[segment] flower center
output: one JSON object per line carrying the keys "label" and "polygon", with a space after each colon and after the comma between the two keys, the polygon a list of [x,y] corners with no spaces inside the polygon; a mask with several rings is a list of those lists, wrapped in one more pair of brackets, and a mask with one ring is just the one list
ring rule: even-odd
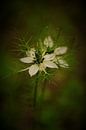
{"label": "flower center", "polygon": [[41,52],[39,50],[35,52],[35,54],[36,58],[35,63],[39,64],[42,63],[43,59]]}

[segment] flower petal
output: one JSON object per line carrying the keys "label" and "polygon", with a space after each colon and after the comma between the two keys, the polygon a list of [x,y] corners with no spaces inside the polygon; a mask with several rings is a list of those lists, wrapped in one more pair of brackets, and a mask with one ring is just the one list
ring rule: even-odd
{"label": "flower petal", "polygon": [[44,61],[43,63],[46,67],[53,68],[58,68],[58,67],[54,62],[50,61]]}
{"label": "flower petal", "polygon": [[21,58],[20,61],[24,63],[33,63],[34,59],[30,57],[23,57],[25,58]]}
{"label": "flower petal", "polygon": [[35,64],[29,67],[29,72],[30,76],[32,76],[36,74],[38,72],[39,68],[37,64]]}
{"label": "flower petal", "polygon": [[61,55],[66,53],[67,51],[67,47],[63,46],[64,47],[59,47],[54,50],[55,55]]}
{"label": "flower petal", "polygon": [[31,49],[26,51],[26,55],[29,57],[35,58],[35,50],[36,52],[35,48],[31,48]]}
{"label": "flower petal", "polygon": [[53,53],[51,54],[47,54],[44,56],[44,60],[47,60],[45,61],[49,60],[53,60],[55,58],[55,54]]}
{"label": "flower petal", "polygon": [[49,35],[48,38],[48,45],[51,49],[53,46],[53,41],[51,37]]}
{"label": "flower petal", "polygon": [[47,48],[48,46],[48,39],[46,37],[44,40],[44,44]]}
{"label": "flower petal", "polygon": [[58,59],[58,64],[59,62],[60,67],[66,68],[70,67],[69,66],[66,61],[62,59]]}
{"label": "flower petal", "polygon": [[51,37],[49,36],[45,38],[44,43],[45,46],[48,47],[52,48],[53,46],[53,41]]}

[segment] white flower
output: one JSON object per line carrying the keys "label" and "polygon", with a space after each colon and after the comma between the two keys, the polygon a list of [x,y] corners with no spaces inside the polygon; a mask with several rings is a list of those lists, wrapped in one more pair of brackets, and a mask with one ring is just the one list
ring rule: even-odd
{"label": "white flower", "polygon": [[[21,70],[22,71],[26,71],[28,68],[29,72],[30,76],[31,76],[35,75],[39,70],[40,72],[43,71],[46,73],[46,70],[44,70],[48,67],[49,68],[58,68],[58,65],[57,67],[56,63],[53,62],[53,60],[55,57],[55,55],[53,54],[47,54],[43,56],[42,55],[41,60],[36,58],[39,58],[37,57],[36,56],[36,54],[34,59],[31,55],[31,57],[28,56],[20,59],[21,62],[26,63],[33,63],[31,66],[25,69]],[[38,61],[39,60],[41,61]],[[39,63],[36,63],[37,62]]]}
{"label": "white flower", "polygon": [[45,38],[44,43],[45,46],[48,47],[52,48],[53,46],[53,41],[51,37],[49,36]]}
{"label": "white flower", "polygon": [[[59,47],[52,51],[53,52],[48,52],[47,49],[43,51],[43,50],[38,51],[38,48],[36,51],[35,48],[31,48],[30,50],[26,51],[26,55],[28,56],[25,57],[20,59],[20,61],[24,63],[27,63],[32,64],[30,66],[26,68],[21,70],[22,71],[30,70],[28,71],[30,75],[31,76],[32,76],[38,73],[38,71],[42,72],[43,70],[46,74],[46,70],[47,66],[49,68],[54,68],[58,69],[59,67],[68,68],[68,65],[66,61],[62,59],[62,55],[66,53],[67,51],[67,47],[63,46],[64,47]],[[47,48],[50,47],[50,49],[53,45],[53,42],[50,36],[47,37],[46,39],[45,37],[44,44],[45,45],[47,46]]]}

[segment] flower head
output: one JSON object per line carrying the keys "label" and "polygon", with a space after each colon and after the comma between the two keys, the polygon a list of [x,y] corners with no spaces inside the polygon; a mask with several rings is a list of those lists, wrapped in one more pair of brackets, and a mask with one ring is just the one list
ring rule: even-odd
{"label": "flower head", "polygon": [[30,50],[26,51],[26,57],[20,59],[20,61],[24,63],[28,63],[29,65],[29,67],[22,70],[20,71],[24,71],[29,70],[28,73],[29,71],[30,76],[32,76],[38,73],[38,71],[42,72],[42,71],[46,73],[47,73],[46,70],[46,68],[54,68],[58,69],[60,67],[67,68],[68,66],[68,65],[65,60],[62,59],[62,55],[66,53],[67,51],[67,47],[64,46],[60,47],[57,48],[52,50],[53,51],[48,51],[50,50],[48,49],[53,47],[53,41],[51,37],[49,36],[45,38],[43,44],[43,46],[46,46],[46,49],[45,50],[39,49],[38,50],[39,46],[36,48],[38,49],[32,48]]}

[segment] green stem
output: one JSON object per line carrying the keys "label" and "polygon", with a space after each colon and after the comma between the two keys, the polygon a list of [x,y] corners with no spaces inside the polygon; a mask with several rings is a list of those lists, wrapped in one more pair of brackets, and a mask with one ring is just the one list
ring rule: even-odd
{"label": "green stem", "polygon": [[42,89],[41,98],[41,102],[43,102],[43,99],[45,94],[46,86],[46,82],[47,80],[45,78],[44,83]]}
{"label": "green stem", "polygon": [[38,74],[37,74],[35,86],[34,91],[34,97],[33,102],[33,106],[35,109],[37,102],[37,93],[38,81]]}

